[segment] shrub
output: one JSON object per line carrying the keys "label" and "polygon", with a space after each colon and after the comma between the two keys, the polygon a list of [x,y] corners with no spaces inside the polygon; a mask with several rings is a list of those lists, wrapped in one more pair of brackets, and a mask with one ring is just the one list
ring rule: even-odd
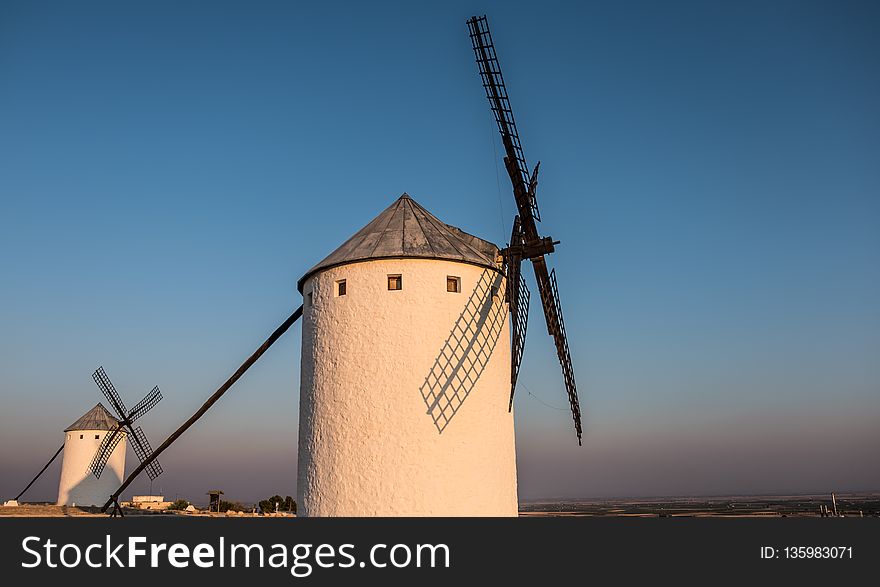
{"label": "shrub", "polygon": [[230,510],[237,511],[246,511],[250,508],[239,502],[235,501],[220,500],[219,511],[222,512],[226,512]]}

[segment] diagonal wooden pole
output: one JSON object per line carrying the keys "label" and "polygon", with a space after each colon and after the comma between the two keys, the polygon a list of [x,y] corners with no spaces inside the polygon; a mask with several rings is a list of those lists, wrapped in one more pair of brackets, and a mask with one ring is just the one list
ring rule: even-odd
{"label": "diagonal wooden pole", "polygon": [[14,499],[16,502],[37,480],[45,471],[57,457],[61,453],[64,448],[64,444],[62,444],[49,461],[31,481]]}
{"label": "diagonal wooden pole", "polygon": [[105,512],[113,504],[118,504],[118,499],[120,495],[146,467],[176,440],[217,402],[222,396],[262,355],[270,347],[303,315],[303,305],[293,312],[239,368],[235,373],[208,398],[195,414],[186,421],[174,432],[126,478],[122,484],[101,508],[101,512]]}

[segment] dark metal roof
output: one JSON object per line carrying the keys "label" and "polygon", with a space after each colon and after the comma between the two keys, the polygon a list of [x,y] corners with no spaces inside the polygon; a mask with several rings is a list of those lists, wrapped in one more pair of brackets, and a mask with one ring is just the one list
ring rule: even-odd
{"label": "dark metal roof", "polygon": [[329,255],[305,273],[297,284],[300,293],[307,278],[318,271],[345,264],[383,258],[418,258],[450,260],[473,264],[497,270],[496,258],[499,248],[492,243],[469,234],[453,226],[443,223],[404,192],[396,201]]}
{"label": "dark metal roof", "polygon": [[111,415],[101,403],[99,403],[87,412],[75,422],[65,429],[64,432],[75,430],[113,430],[118,426],[119,421]]}

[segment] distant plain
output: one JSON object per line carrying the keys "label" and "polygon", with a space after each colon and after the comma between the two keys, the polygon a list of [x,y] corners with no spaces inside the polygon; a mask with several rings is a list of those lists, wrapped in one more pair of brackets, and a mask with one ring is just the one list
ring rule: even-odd
{"label": "distant plain", "polygon": [[[736,496],[687,497],[551,500],[528,501],[520,504],[520,517],[562,516],[567,517],[817,517],[826,517],[822,510],[827,508],[827,517],[833,517],[834,503],[830,494],[810,495]],[[0,507],[0,517],[86,517],[105,516],[96,508],[62,506],[46,503],[24,503],[16,507]],[[880,493],[836,494],[837,515],[841,517],[880,517]],[[243,512],[223,513],[154,511],[132,510],[126,509],[125,514],[136,516],[290,517],[290,513],[263,516]]]}

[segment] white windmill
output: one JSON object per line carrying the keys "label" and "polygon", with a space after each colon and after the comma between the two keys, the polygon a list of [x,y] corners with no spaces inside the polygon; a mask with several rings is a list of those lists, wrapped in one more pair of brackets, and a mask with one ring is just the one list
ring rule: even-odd
{"label": "white windmill", "polygon": [[538,235],[537,167],[529,173],[485,16],[467,20],[481,79],[505,147],[505,160],[519,214],[514,219],[510,244],[503,249],[438,220],[406,194],[307,273],[297,282],[304,299],[300,402],[298,500],[301,513],[310,516],[517,516],[516,474],[512,402],[524,344],[529,295],[520,270],[524,258],[532,262],[549,333],[555,341],[579,442],[581,437],[580,409],[554,274],[548,270],[545,255],[554,252],[555,240]]}
{"label": "white windmill", "polygon": [[100,477],[93,476],[90,465],[103,441],[119,427],[119,421],[110,414],[102,404],[100,402],[75,422],[65,429],[64,453],[58,492],[57,505],[100,506],[121,482],[124,476],[126,445],[125,432],[117,433],[118,441],[108,455],[103,473]]}
{"label": "white windmill", "polygon": [[503,265],[497,246],[445,224],[405,194],[298,281],[304,297],[299,436],[298,511],[307,516],[517,515],[517,507],[513,415],[506,409],[510,387],[510,350]]}
{"label": "white windmill", "polygon": [[132,410],[127,410],[120,396],[102,367],[93,372],[93,378],[117,415],[115,418],[100,402],[64,430],[65,440],[46,464],[28,484],[11,502],[15,503],[43,474],[63,450],[57,505],[98,506],[104,504],[121,482],[124,477],[126,445],[128,440],[152,480],[162,474],[163,469],[155,458],[147,459],[152,453],[152,449],[141,427],[132,424],[162,400],[160,389],[155,386]]}
{"label": "white windmill", "polygon": [[549,270],[546,258],[558,242],[538,234],[537,223],[540,219],[536,197],[538,166],[529,172],[485,15],[467,20],[479,72],[505,148],[505,166],[511,181],[518,214],[513,220],[510,242],[504,249],[439,220],[405,194],[301,278],[297,285],[305,300],[202,406],[136,468],[103,506],[106,511],[142,470],[200,419],[299,318],[303,318],[301,369],[298,483],[298,514],[309,516],[517,516],[516,471],[512,403],[525,343],[529,295],[521,270],[524,259],[532,262],[548,333],[554,340],[579,444],[582,435],[580,407],[554,272]]}

